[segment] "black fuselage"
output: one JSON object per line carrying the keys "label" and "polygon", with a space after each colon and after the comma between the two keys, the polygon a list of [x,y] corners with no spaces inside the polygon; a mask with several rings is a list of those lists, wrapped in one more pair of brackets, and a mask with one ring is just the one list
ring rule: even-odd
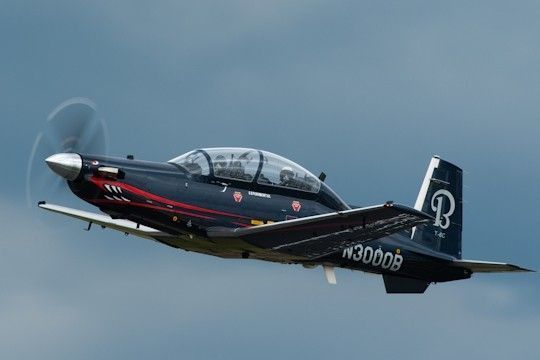
{"label": "black fuselage", "polygon": [[[325,257],[314,262],[292,258],[280,253],[257,248],[251,244],[240,241],[225,243],[212,242],[206,235],[206,230],[211,227],[246,227],[350,209],[326,184],[322,183],[318,192],[314,193],[271,186],[252,181],[224,180],[211,175],[197,175],[176,164],[87,155],[83,155],[83,168],[78,178],[69,182],[70,188],[77,196],[116,218],[123,218],[175,235],[175,239],[165,238],[156,240],[177,248],[228,258],[251,258],[286,263],[301,263],[307,266],[323,264],[381,274],[390,274],[437,282],[468,278],[471,274],[460,268],[448,266],[453,257],[430,249],[412,241],[410,233],[406,232],[367,242]],[[117,176],[110,176],[97,170],[104,167],[121,169]]]}

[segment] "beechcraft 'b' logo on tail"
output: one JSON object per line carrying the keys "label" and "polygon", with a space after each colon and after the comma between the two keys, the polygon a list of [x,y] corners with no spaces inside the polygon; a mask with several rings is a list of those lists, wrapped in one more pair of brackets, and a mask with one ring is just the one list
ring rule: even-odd
{"label": "beechcraft 'b' logo on tail", "polygon": [[[431,201],[431,207],[434,212],[436,212],[434,226],[437,226],[443,229],[447,229],[451,224],[450,217],[455,211],[455,200],[453,196],[448,190],[440,189],[433,194]],[[448,199],[449,207],[447,211],[443,213],[443,200],[445,196]]]}

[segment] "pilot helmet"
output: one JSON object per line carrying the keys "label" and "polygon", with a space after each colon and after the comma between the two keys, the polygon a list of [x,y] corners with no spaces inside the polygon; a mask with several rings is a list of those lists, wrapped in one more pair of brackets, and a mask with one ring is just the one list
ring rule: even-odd
{"label": "pilot helmet", "polygon": [[217,170],[221,170],[226,168],[227,164],[227,162],[224,156],[223,155],[219,155],[215,158],[214,162],[214,166],[216,169]]}
{"label": "pilot helmet", "polygon": [[290,180],[294,178],[294,173],[291,167],[287,166],[286,166],[284,167],[283,167],[280,173],[280,180],[281,182],[285,182]]}

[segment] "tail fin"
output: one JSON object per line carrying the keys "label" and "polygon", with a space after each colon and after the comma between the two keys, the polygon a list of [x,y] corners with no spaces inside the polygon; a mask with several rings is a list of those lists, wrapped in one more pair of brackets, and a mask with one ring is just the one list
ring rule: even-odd
{"label": "tail fin", "polygon": [[448,254],[461,259],[462,208],[462,170],[458,167],[448,162],[441,159],[435,155],[431,160],[415,204],[415,209],[433,215],[436,220],[432,223],[423,225],[413,229],[412,236],[412,240],[428,247],[434,250]]}

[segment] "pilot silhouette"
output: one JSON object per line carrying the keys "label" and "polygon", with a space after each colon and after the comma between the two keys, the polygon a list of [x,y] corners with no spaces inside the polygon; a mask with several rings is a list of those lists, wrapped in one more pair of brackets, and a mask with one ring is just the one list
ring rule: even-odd
{"label": "pilot silhouette", "polygon": [[283,167],[280,173],[280,186],[293,187],[294,187],[294,173],[291,167],[287,166],[286,166],[284,167]]}
{"label": "pilot silhouette", "polygon": [[214,171],[216,176],[226,176],[227,174],[227,163],[226,159],[223,155],[219,155],[215,158],[214,163]]}

